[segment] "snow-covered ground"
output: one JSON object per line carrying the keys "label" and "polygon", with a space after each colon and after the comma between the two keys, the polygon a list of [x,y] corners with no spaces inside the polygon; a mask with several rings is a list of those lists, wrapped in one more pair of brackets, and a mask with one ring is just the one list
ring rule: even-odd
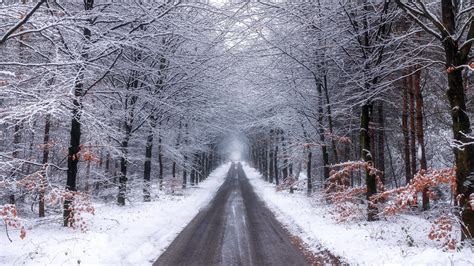
{"label": "snow-covered ground", "polygon": [[33,264],[49,265],[54,264],[83,264],[87,265],[96,264],[121,265],[148,265],[156,259],[179,233],[192,219],[198,213],[200,209],[208,204],[225,179],[230,164],[224,164],[211,173],[208,179],[195,188],[185,189],[183,195],[162,197],[156,201],[147,203],[133,203],[123,208],[112,204],[102,205],[95,205],[96,215],[88,219],[90,223],[88,231],[84,233],[79,231],[61,227],[58,221],[44,220],[29,221],[27,237],[23,240],[12,236],[13,242],[9,242],[5,234],[0,234],[0,265]]}
{"label": "snow-covered ground", "polygon": [[292,233],[298,236],[307,243],[310,248],[316,251],[322,246],[335,255],[341,257],[350,264],[376,265],[383,264],[408,265],[474,265],[474,253],[472,248],[465,248],[458,252],[445,252],[438,248],[439,245],[427,237],[430,227],[430,223],[424,219],[408,215],[402,215],[388,221],[366,222],[353,222],[342,224],[336,223],[326,207],[316,198],[309,198],[301,193],[290,194],[286,192],[276,192],[274,186],[264,181],[256,170],[244,163],[244,169],[257,194],[275,214],[278,220],[284,224]]}

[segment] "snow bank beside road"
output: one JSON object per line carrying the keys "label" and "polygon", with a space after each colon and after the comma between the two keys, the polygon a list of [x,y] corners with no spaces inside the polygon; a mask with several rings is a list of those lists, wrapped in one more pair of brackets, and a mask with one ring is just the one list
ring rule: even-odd
{"label": "snow bank beside road", "polygon": [[[430,227],[430,223],[419,217],[404,215],[396,217],[389,221],[366,222],[338,224],[332,219],[327,209],[318,199],[310,198],[300,193],[290,194],[286,192],[276,192],[274,186],[262,180],[261,175],[254,169],[245,164],[244,169],[255,191],[259,196],[275,214],[278,220],[286,226],[294,234],[298,236],[309,245],[312,250],[317,251],[321,245],[335,255],[341,257],[350,264],[364,264],[373,265],[386,264],[409,265],[474,265],[474,253],[472,249],[466,248],[459,252],[443,252],[431,241],[427,237]],[[412,246],[408,243],[412,241]]]}
{"label": "snow bank beside road", "polygon": [[[23,240],[15,240],[11,244],[4,234],[0,234],[0,263],[9,265],[18,264],[76,264],[148,265],[155,261],[164,250],[187,224],[191,221],[201,208],[207,205],[223,182],[230,166],[229,162],[221,166],[211,173],[207,180],[201,183],[197,187],[184,190],[184,195],[163,197],[154,202],[144,203],[136,203],[123,207],[109,204],[105,205],[95,205],[96,215],[90,218],[89,232],[84,233],[67,228],[61,228],[58,220],[36,226],[28,231],[27,237]],[[34,220],[30,224],[38,224],[39,220]]]}

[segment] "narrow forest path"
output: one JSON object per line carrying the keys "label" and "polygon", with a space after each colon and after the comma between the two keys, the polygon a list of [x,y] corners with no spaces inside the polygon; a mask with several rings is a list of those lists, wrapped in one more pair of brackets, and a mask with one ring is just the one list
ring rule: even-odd
{"label": "narrow forest path", "polygon": [[191,222],[177,237],[153,265],[285,265],[338,264],[337,258],[326,252],[313,254],[304,248],[300,240],[290,235],[276,219],[273,214],[256,195],[240,164],[233,164],[228,172],[226,180],[210,204],[197,215]]}

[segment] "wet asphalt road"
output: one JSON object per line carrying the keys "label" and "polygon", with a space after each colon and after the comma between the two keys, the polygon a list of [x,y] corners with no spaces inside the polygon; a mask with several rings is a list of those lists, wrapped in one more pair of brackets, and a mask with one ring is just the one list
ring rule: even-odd
{"label": "wet asphalt road", "polygon": [[277,220],[271,212],[257,196],[250,185],[240,164],[231,167],[225,181],[210,204],[204,209],[191,221],[153,265],[164,265],[168,266],[181,265],[291,265],[336,264],[337,260],[325,251],[320,254],[312,254],[308,257],[308,252],[303,253],[304,248],[294,246],[295,237],[290,236]]}

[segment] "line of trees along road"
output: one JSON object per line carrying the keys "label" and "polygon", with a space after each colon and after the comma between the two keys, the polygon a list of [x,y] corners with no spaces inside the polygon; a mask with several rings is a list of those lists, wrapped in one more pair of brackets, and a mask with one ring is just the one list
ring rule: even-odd
{"label": "line of trees along road", "polygon": [[[91,196],[124,205],[133,198],[151,202],[154,198],[154,189],[186,188],[202,181],[225,155],[223,142],[231,135],[242,137],[248,145],[248,158],[267,181],[291,192],[304,186],[307,194],[326,193],[329,204],[364,203],[366,220],[373,221],[393,211],[420,209],[437,214],[455,213],[462,230],[462,239],[472,239],[474,232],[474,137],[471,130],[473,85],[474,2],[458,0],[420,1],[314,1],[211,3],[172,0],[160,1],[23,1],[2,4],[0,11],[0,123],[2,135],[0,146],[0,204],[38,207],[39,217],[59,209],[49,205],[53,196],[63,199],[64,225],[73,225],[76,201]],[[390,205],[409,191],[414,194],[397,206]]]}
{"label": "line of trees along road", "polygon": [[[63,202],[64,226],[74,226],[78,202],[92,196],[109,200],[114,197],[120,206],[137,197],[150,202],[154,197],[151,183],[155,181],[159,189],[174,189],[177,183],[194,185],[204,180],[220,161],[216,146],[223,131],[208,126],[212,119],[219,119],[213,108],[223,105],[221,92],[213,90],[222,83],[218,74],[226,76],[226,66],[221,62],[225,48],[220,36],[226,29],[217,30],[214,25],[222,22],[223,14],[210,5],[184,3],[180,1],[123,1],[119,2],[94,0],[76,1],[27,1],[1,4],[0,19],[2,25],[0,45],[1,115],[2,144],[0,150],[2,204],[32,205],[41,217],[58,210],[58,206],[52,206],[52,198],[60,198]],[[220,121],[212,121],[217,127]],[[9,202],[2,202],[5,196]]]}
{"label": "line of trees along road", "polygon": [[[322,192],[357,197],[363,194],[367,207],[366,216],[369,221],[377,220],[384,215],[396,194],[417,186],[413,201],[405,205],[440,214],[449,210],[456,215],[462,230],[462,239],[472,238],[474,231],[473,137],[471,128],[472,110],[469,104],[472,100],[473,63],[472,48],[474,29],[472,1],[345,1],[335,4],[330,1],[317,1],[309,3],[264,4],[258,7],[260,14],[248,20],[261,26],[256,32],[257,45],[247,48],[261,55],[271,53],[273,57],[264,59],[265,69],[258,71],[262,84],[270,84],[274,96],[258,104],[266,109],[258,114],[263,122],[249,127],[251,148],[250,155],[253,164],[269,182],[280,184],[279,188],[292,190],[305,184],[308,194]],[[440,169],[451,169],[446,176],[453,189],[439,189],[445,182],[433,176]],[[439,193],[443,193],[448,203],[452,192],[451,205],[440,207]],[[288,176],[287,167],[298,169]],[[262,53],[262,46],[269,50]],[[268,94],[261,90],[260,95]]]}

